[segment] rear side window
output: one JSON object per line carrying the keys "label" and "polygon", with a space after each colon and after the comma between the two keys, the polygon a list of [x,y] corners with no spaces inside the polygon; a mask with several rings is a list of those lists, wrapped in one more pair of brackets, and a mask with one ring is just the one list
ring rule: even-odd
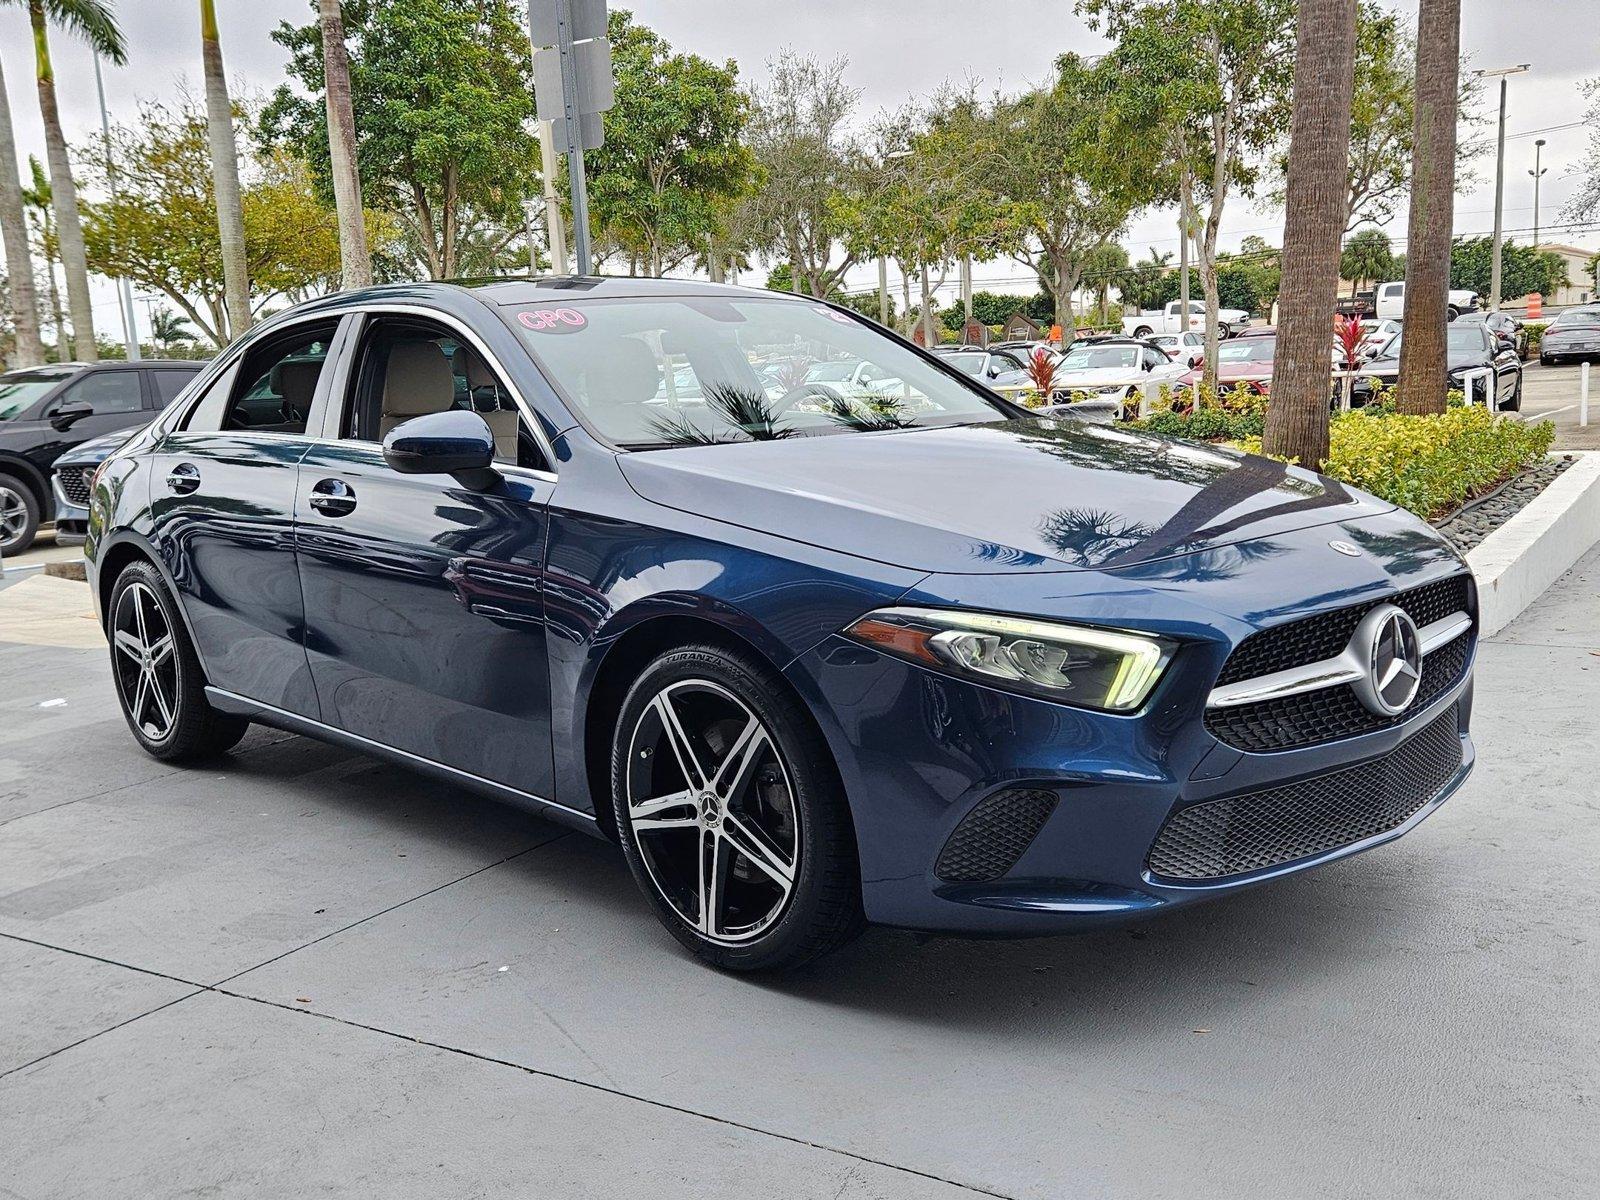
{"label": "rear side window", "polygon": [[61,396],[58,404],[88,403],[96,415],[137,412],[145,407],[139,370],[110,370],[91,372],[70,386]]}
{"label": "rear side window", "polygon": [[301,326],[251,349],[242,359],[219,429],[297,435],[305,433],[311,407],[337,326],[337,320],[325,325]]}
{"label": "rear side window", "polygon": [[166,368],[152,371],[151,378],[155,386],[157,406],[163,408],[179,395],[185,386],[192,381],[198,372],[193,370],[181,370]]}

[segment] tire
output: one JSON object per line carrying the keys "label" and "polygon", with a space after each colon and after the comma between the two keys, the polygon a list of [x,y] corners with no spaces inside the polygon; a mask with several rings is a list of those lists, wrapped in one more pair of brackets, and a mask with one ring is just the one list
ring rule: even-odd
{"label": "tire", "polygon": [[1132,336],[1136,338],[1142,338],[1150,336],[1153,331],[1148,325],[1142,325],[1134,330]]}
{"label": "tire", "polygon": [[1520,412],[1522,403],[1523,379],[1520,371],[1511,397],[1502,403],[1499,408],[1500,411]]}
{"label": "tire", "polygon": [[41,518],[39,501],[25,482],[12,475],[0,473],[0,555],[14,555],[25,551],[34,541]]}
{"label": "tire", "polygon": [[[656,658],[640,675],[621,706],[613,741],[611,776],[615,822],[630,870],[663,923],[683,945],[714,967],[741,972],[793,968],[843,945],[863,928],[859,865],[850,815],[829,749],[800,703],[770,669],[746,655],[704,645],[678,648]],[[733,772],[724,784],[715,782],[723,767]],[[708,891],[704,869],[709,859],[712,883]]]}
{"label": "tire", "polygon": [[219,712],[204,698],[205,677],[184,623],[160,573],[146,561],[131,563],[116,580],[106,613],[115,691],[131,732],[145,752],[162,761],[185,762],[213,757],[233,748],[249,728],[247,719]]}
{"label": "tire", "polygon": [[1453,322],[1457,320],[1460,314],[1459,310],[1453,306],[1447,307],[1447,322]]}
{"label": "tire", "polygon": [[1230,325],[1225,322],[1218,322],[1218,328],[1219,340],[1224,340],[1229,339],[1232,335],[1232,330]]}
{"label": "tire", "polygon": [[1546,367],[1558,365],[1560,360],[1553,356],[1548,356],[1542,353],[1539,360],[1541,365]]}

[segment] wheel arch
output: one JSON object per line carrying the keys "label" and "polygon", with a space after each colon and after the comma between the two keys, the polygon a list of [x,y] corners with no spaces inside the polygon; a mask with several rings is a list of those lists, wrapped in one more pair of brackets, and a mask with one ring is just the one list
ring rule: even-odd
{"label": "wheel arch", "polygon": [[53,514],[54,505],[48,478],[35,464],[23,457],[9,453],[0,453],[0,473],[19,479],[31,492],[40,511],[41,522],[50,520]]}
{"label": "wheel arch", "polygon": [[93,564],[93,584],[97,600],[96,606],[102,628],[105,629],[110,618],[109,601],[117,579],[130,564],[136,561],[148,562],[158,572],[179,614],[203,675],[210,676],[183,599],[182,593],[162,557],[146,539],[131,530],[119,530],[102,541]]}

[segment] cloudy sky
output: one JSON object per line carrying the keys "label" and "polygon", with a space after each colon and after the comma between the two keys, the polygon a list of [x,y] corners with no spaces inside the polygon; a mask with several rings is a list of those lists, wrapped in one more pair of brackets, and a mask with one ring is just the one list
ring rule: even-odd
{"label": "cloudy sky", "polygon": [[[1046,79],[1053,58],[1065,49],[1094,54],[1104,45],[1074,17],[1071,0],[650,0],[632,0],[635,15],[681,49],[736,62],[745,79],[760,80],[770,59],[782,49],[849,60],[848,78],[862,93],[862,119],[949,80],[972,80],[1011,91]],[[1600,0],[1463,0],[1463,48],[1477,69],[1528,63],[1531,70],[1510,82],[1505,227],[1516,231],[1531,227],[1534,138],[1547,138],[1541,210],[1545,239],[1600,245],[1600,231],[1561,229],[1560,210],[1575,186],[1571,175],[1585,147],[1583,79],[1600,75]],[[197,86],[200,78],[197,6],[189,0],[117,0],[115,6],[130,43],[130,65],[107,73],[106,88],[113,119],[132,116],[138,99],[170,96],[184,79]],[[235,90],[266,92],[281,81],[285,54],[267,36],[280,20],[307,21],[315,9],[311,0],[218,0],[225,56]],[[0,54],[22,154],[42,154],[42,137],[31,79],[30,41],[24,15],[11,5],[0,10]],[[98,126],[89,56],[82,47],[57,34],[54,45],[62,107],[70,135],[87,135]],[[1457,200],[1456,226],[1459,233],[1487,233],[1493,225],[1493,151],[1474,167],[1482,182]],[[1134,222],[1124,243],[1140,258],[1148,246],[1175,250],[1174,213],[1155,211]],[[1276,241],[1281,231],[1281,213],[1234,204],[1224,225],[1225,244],[1254,232]],[[1023,269],[993,262],[976,267],[978,282],[1001,290],[1028,290]],[[116,297],[104,287],[96,292],[108,329],[115,324]],[[1414,14],[1416,0],[1384,0],[1403,13]],[[1493,106],[1496,93],[1486,88],[1482,103]],[[1403,216],[1392,233],[1403,237]]]}

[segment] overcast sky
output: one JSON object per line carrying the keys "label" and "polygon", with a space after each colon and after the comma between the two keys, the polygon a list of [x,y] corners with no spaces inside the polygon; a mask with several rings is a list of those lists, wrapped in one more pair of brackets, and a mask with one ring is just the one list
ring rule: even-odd
{"label": "overcast sky", "polygon": [[[1068,0],[636,0],[629,7],[677,48],[736,62],[746,81],[763,79],[768,61],[782,49],[849,60],[848,80],[862,92],[862,118],[931,91],[944,80],[979,80],[983,86],[1014,90],[1047,79],[1054,56],[1067,49],[1092,54],[1105,47],[1075,16]],[[1600,0],[1463,0],[1463,48],[1478,69],[1530,63],[1529,73],[1510,79],[1504,227],[1522,231],[1531,226],[1534,137],[1546,137],[1541,213],[1544,240],[1600,245],[1600,233],[1557,229],[1586,141],[1585,129],[1570,126],[1585,115],[1580,83],[1600,73]],[[115,7],[131,47],[128,67],[107,71],[106,89],[113,120],[131,117],[139,99],[168,97],[185,78],[197,89],[200,76],[197,6],[190,0],[117,0]],[[285,54],[267,35],[280,20],[309,21],[315,8],[311,0],[217,0],[226,62],[234,90],[266,92],[282,80]],[[9,5],[0,11],[0,51],[21,153],[44,156],[25,13]],[[88,51],[58,32],[53,41],[61,103],[70,138],[89,135],[99,127]],[[1475,167],[1481,183],[1457,199],[1456,232],[1487,233],[1493,225],[1493,148]],[[1277,242],[1282,214],[1235,201],[1224,223],[1225,246],[1255,232]],[[1174,213],[1154,212],[1135,220],[1124,242],[1138,259],[1149,246],[1176,250]],[[977,281],[1000,290],[1027,290],[1024,270],[1001,262],[977,266]],[[97,323],[108,333],[115,324],[116,297],[109,289],[97,288]],[[1413,18],[1416,0],[1384,0]],[[1497,93],[1485,88],[1482,104],[1493,106]],[[1404,235],[1403,214],[1391,234]]]}

